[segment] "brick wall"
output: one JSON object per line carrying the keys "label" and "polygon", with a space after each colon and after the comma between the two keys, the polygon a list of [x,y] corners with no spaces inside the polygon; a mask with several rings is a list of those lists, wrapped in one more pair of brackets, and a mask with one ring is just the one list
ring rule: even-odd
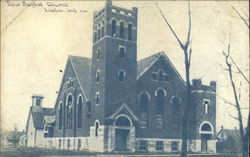
{"label": "brick wall", "polygon": [[[177,74],[173,70],[168,63],[167,64],[162,56],[138,81],[137,82],[137,115],[139,115],[139,96],[140,92],[145,91],[149,93],[150,97],[148,112],[148,127],[144,129],[138,128],[136,130],[136,137],[153,138],[181,138],[181,117],[178,124],[173,123],[174,119],[173,118],[174,109],[173,111],[173,104],[171,103],[171,99],[173,96],[177,96],[181,98],[180,112],[184,107],[186,103],[186,97],[185,88],[178,78]],[[164,105],[164,116],[163,129],[156,129],[157,122],[156,111],[156,106],[157,98],[155,94],[156,89],[159,87],[165,89],[166,93]],[[158,81],[152,80],[152,72],[157,72],[161,69],[170,76],[170,82]],[[178,127],[174,127],[175,124]]]}
{"label": "brick wall", "polygon": [[[88,108],[86,104],[86,100],[84,96],[84,94],[74,72],[72,65],[69,60],[68,60],[63,80],[62,79],[61,90],[58,96],[55,108],[56,112],[57,119],[56,120],[56,124],[53,131],[53,137],[73,137],[77,136],[78,137],[85,136],[89,136],[89,132],[90,118],[88,115]],[[66,103],[67,97],[70,93],[73,97],[72,122],[72,129],[67,129],[66,126]],[[80,95],[82,96],[83,103],[82,110],[83,108],[82,119],[82,124],[81,129],[77,127],[78,118],[77,105],[77,100]],[[63,104],[63,125],[62,129],[59,129],[59,105],[61,101]],[[68,88],[67,83],[67,82],[69,78],[71,78],[73,82],[73,87]]]}

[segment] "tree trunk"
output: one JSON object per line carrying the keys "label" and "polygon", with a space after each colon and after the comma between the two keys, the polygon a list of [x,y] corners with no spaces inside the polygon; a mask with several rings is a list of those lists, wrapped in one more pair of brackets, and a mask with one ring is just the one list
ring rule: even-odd
{"label": "tree trunk", "polygon": [[188,57],[187,49],[184,51],[185,55],[185,62],[186,84],[187,99],[187,103],[185,107],[183,118],[182,133],[182,148],[181,157],[187,157],[187,144],[188,136],[187,138],[188,132],[188,128],[189,114],[191,103],[191,93],[190,76],[190,63]]}
{"label": "tree trunk", "polygon": [[233,89],[234,97],[235,101],[238,114],[239,125],[239,129],[241,138],[241,145],[242,155],[243,157],[247,157],[248,155],[244,149],[245,145],[244,134],[243,126],[242,117],[239,101],[237,95],[235,84],[233,80],[231,65],[229,64],[227,60],[228,58],[227,56],[226,59],[227,65],[229,69],[228,68],[231,84]]}

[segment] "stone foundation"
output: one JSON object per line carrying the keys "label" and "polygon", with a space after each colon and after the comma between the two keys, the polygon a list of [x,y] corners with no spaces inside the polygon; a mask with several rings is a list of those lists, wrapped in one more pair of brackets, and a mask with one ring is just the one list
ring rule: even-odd
{"label": "stone foundation", "polygon": [[[45,138],[43,139],[44,147],[47,148],[55,149],[76,150],[81,150],[93,152],[110,152],[115,151],[115,129],[114,127],[104,128],[104,126],[100,126],[99,129],[98,136],[95,136],[95,132],[94,128],[95,127],[91,128],[91,133],[92,132],[90,137],[79,137],[57,138]],[[139,145],[141,140],[147,141],[147,151],[150,152],[180,152],[181,150],[181,143],[182,143],[181,139],[167,139],[145,138],[135,138],[135,132],[134,128],[131,128],[130,131],[128,138],[127,145],[128,151],[134,152],[137,151],[142,151],[139,149],[140,145]],[[195,152],[201,152],[201,142],[200,138],[195,140],[188,140],[188,151]],[[208,140],[208,148],[207,152],[214,153],[216,152],[216,140]],[[163,150],[156,150],[156,142],[159,141],[163,141]],[[104,129],[108,130],[107,137],[111,137],[105,140],[104,136]],[[176,148],[178,149],[173,149],[173,142],[177,143]],[[59,149],[59,140],[61,140],[61,146]],[[80,140],[80,148],[78,144],[78,143]],[[69,144],[68,146],[68,142],[69,140]]]}

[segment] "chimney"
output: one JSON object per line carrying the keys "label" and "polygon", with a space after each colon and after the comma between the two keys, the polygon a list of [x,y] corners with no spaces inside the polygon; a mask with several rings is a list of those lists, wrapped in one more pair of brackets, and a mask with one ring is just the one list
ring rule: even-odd
{"label": "chimney", "polygon": [[44,97],[40,95],[33,95],[32,98],[32,107],[36,107],[34,106],[38,107],[42,107],[42,101]]}

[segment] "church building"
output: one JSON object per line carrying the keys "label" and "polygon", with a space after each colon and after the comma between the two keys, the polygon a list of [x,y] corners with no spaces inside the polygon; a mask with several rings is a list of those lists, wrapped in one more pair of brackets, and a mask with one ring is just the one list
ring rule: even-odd
{"label": "church building", "polygon": [[[186,85],[184,81],[164,52],[160,52],[141,60],[137,61],[137,51],[138,9],[134,7],[130,10],[113,5],[111,1],[107,1],[104,8],[94,13],[93,24],[92,58],[88,58],[77,56],[69,56],[67,61],[59,91],[54,108],[48,109],[44,109],[41,104],[42,96],[34,96],[27,124],[27,145],[33,147],[46,147],[58,149],[83,150],[94,152],[105,152],[122,151],[135,152],[139,151],[154,152],[177,152],[181,150],[182,113],[187,104]],[[190,108],[190,114],[188,126],[188,151],[195,152],[216,152],[216,82],[211,80],[210,85],[203,85],[200,79],[194,79],[192,82],[192,105]],[[34,137],[35,130],[39,130]],[[33,128],[33,135],[30,135]],[[38,144],[34,143],[39,140]]]}

